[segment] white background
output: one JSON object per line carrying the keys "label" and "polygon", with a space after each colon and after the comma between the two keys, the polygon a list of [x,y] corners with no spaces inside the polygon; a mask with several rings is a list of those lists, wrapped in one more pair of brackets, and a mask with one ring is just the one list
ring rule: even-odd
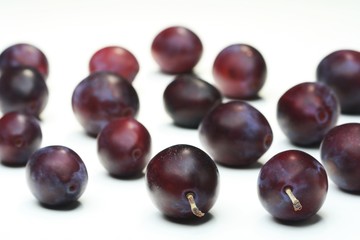
{"label": "white background", "polygon": [[[153,155],[168,146],[180,143],[191,144],[202,148],[196,130],[181,129],[174,126],[164,110],[162,99],[163,90],[174,77],[160,73],[150,54],[150,45],[156,34],[168,26],[181,25],[192,29],[202,40],[205,52],[195,70],[202,78],[212,83],[211,67],[215,57],[224,47],[234,43],[247,43],[257,48],[263,55],[267,63],[268,73],[266,84],[260,93],[262,100],[250,102],[268,118],[274,132],[274,142],[270,149],[259,161],[264,164],[271,156],[281,151],[293,148],[281,132],[276,121],[276,103],[281,94],[296,83],[315,80],[315,70],[320,60],[332,51],[344,48],[360,50],[360,2],[356,0],[317,0],[307,1],[275,0],[269,1],[213,0],[201,1],[191,0],[153,1],[69,0],[56,1],[36,0],[0,0],[0,51],[15,43],[25,42],[36,45],[47,55],[50,65],[50,74],[47,81],[50,93],[50,98],[46,110],[42,113],[43,146],[59,144],[73,148],[83,159],[89,172],[89,184],[77,208],[65,211],[46,209],[40,206],[31,194],[27,187],[23,168],[0,167],[0,239],[189,239],[358,239],[358,221],[360,196],[347,194],[339,190],[330,182],[329,190],[325,204],[314,218],[302,224],[284,225],[274,220],[262,207],[257,197],[256,184],[259,168],[245,169],[231,169],[219,166],[220,178],[220,195],[205,222],[187,224],[172,222],[163,217],[150,200],[145,185],[144,178],[133,180],[120,180],[111,178],[100,164],[96,152],[96,140],[85,135],[83,130],[74,117],[71,107],[71,96],[75,87],[88,73],[88,61],[96,50],[109,45],[118,45],[127,48],[137,57],[141,69],[133,84],[140,97],[140,112],[138,118],[151,132],[153,143]],[[339,123],[359,121],[359,117],[340,116]],[[319,159],[318,149],[304,149],[309,153]]]}

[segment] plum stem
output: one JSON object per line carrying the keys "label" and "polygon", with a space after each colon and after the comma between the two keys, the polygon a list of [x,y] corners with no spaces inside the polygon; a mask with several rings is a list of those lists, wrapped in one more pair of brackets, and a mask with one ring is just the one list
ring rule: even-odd
{"label": "plum stem", "polygon": [[291,187],[290,189],[289,187],[285,189],[285,191],[288,196],[292,202],[294,210],[295,211],[300,211],[302,208],[302,206],[300,202],[294,195],[291,189]]}
{"label": "plum stem", "polygon": [[186,198],[187,198],[191,208],[192,213],[196,216],[199,217],[203,217],[205,214],[199,210],[197,206],[196,205],[194,197],[194,194],[191,192],[186,194]]}

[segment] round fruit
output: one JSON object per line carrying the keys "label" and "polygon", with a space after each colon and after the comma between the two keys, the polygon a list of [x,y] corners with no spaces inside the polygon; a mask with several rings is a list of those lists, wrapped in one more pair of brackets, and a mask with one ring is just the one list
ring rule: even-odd
{"label": "round fruit", "polygon": [[221,93],[212,85],[201,79],[193,75],[178,75],[166,88],[163,95],[164,104],[167,112],[174,121],[175,124],[182,127],[191,128],[197,128],[207,112],[222,101]]}
{"label": "round fruit", "polygon": [[85,190],[88,180],[88,175],[85,165],[79,155],[69,148],[62,146],[48,146],[38,150],[32,154],[26,166],[26,176],[29,188],[32,193],[39,202],[44,205],[50,207],[56,207],[66,205],[78,200]]}
{"label": "round fruit", "polygon": [[115,74],[107,72],[95,72],[87,77],[78,84],[75,89],[72,96],[72,105],[73,111],[78,121],[84,128],[87,133],[92,136],[97,136],[104,126],[112,120],[116,118],[127,116],[135,117],[139,109],[139,99],[136,91],[128,81],[121,77]]}
{"label": "round fruit", "polygon": [[351,50],[339,50],[330,54],[323,59],[322,59],[317,68],[317,81],[322,82],[329,86],[333,89],[337,96],[339,100],[341,107],[342,113],[353,114],[359,114],[360,112],[360,52]]}
{"label": "round fruit", "polygon": [[131,82],[133,81],[139,71],[139,64],[137,60],[133,54],[125,48],[117,46],[110,46],[103,48],[94,53],[90,60],[89,65],[90,72],[92,73],[100,71],[108,71],[117,74]]}
{"label": "round fruit", "polygon": [[279,153],[274,156],[264,164],[260,171],[258,179],[258,196],[263,206],[271,215],[280,220],[285,221],[295,221],[306,220],[317,213],[325,201],[328,189],[328,183],[326,171],[322,165],[314,158],[310,155],[302,151],[296,150],[290,150]]}
{"label": "round fruit", "polygon": [[203,145],[217,163],[231,167],[246,167],[256,162],[268,149],[272,145],[273,134],[270,126],[266,118],[255,108],[246,102],[238,100],[220,104],[218,105],[206,115],[199,126],[200,140]]}
{"label": "round fruit", "polygon": [[49,71],[48,61],[45,55],[41,50],[34,46],[29,44],[21,43],[20,44],[16,44],[9,47],[3,51],[0,55],[0,73],[10,67],[14,67],[23,66],[35,68],[42,76],[45,80],[47,78]]}
{"label": "round fruit", "polygon": [[190,145],[179,144],[166,148],[153,157],[147,166],[146,175],[147,186],[153,201],[160,211],[165,215],[172,218],[191,218],[195,216],[201,217],[212,208],[217,198],[219,177],[218,169],[213,161],[205,152],[198,148]]}
{"label": "round fruit", "polygon": [[324,138],[320,147],[321,155],[321,159],[330,178],[338,187],[346,191],[355,192],[360,192],[360,123],[347,123],[335,127],[328,132]]}
{"label": "round fruit", "polygon": [[151,137],[147,129],[143,125],[133,118],[126,117],[122,118],[116,119],[107,124],[99,134],[97,141],[98,151],[98,155],[101,163],[110,174],[116,177],[129,178],[127,177],[139,176],[143,171],[150,158],[151,148]]}
{"label": "round fruit", "polygon": [[162,71],[166,73],[173,74],[178,74],[182,73],[191,72],[194,67],[200,59],[202,54],[203,48],[201,41],[197,35],[189,29],[182,27],[177,26],[175,27],[170,27],[160,32],[154,39],[152,43],[151,49],[152,55],[155,60],[159,65]]}
{"label": "round fruit", "polygon": [[251,46],[244,44],[235,44],[227,47],[218,54],[213,65],[213,74],[215,82],[222,94],[229,98],[242,99],[250,99],[258,97],[258,93],[263,86],[265,82],[267,70],[265,60],[258,50]]}
{"label": "round fruit", "polygon": [[33,152],[39,148],[42,141],[42,132],[38,120],[34,117],[30,115],[26,115],[18,112],[10,112],[0,117],[0,159],[1,163],[11,166],[25,166],[30,156]]}
{"label": "round fruit", "polygon": [[40,113],[44,110],[47,104],[49,92],[46,84],[41,74],[33,68],[25,67],[12,67],[5,70],[0,77],[0,110],[4,113],[15,111],[22,112],[39,118]]}
{"label": "round fruit", "polygon": [[311,146],[320,144],[324,136],[330,129],[336,125],[339,115],[340,109],[338,101],[334,92],[330,88],[323,84],[314,82],[306,82],[297,85],[291,88],[282,95],[277,104],[277,118],[281,129],[291,142],[296,145],[305,146]]}

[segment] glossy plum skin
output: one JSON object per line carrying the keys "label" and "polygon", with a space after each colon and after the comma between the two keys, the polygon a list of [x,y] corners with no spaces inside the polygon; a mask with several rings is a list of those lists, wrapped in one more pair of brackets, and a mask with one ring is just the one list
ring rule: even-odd
{"label": "glossy plum skin", "polygon": [[105,126],[103,130],[99,134],[97,141],[98,154],[100,161],[107,171],[113,176],[121,178],[126,178],[135,177],[141,175],[147,164],[150,159],[151,149],[151,136],[146,127],[133,118],[125,117],[113,120]]}
{"label": "glossy plum skin", "polygon": [[101,71],[107,71],[115,73],[126,79],[131,83],[135,78],[140,69],[139,64],[135,56],[128,50],[122,47],[118,46],[109,46],[101,49],[94,53],[91,58],[89,64],[90,73]]}
{"label": "glossy plum skin", "polygon": [[333,89],[337,96],[339,100],[341,107],[341,112],[347,114],[360,114],[360,93],[359,95],[360,87],[360,52],[351,50],[339,50],[331,53],[321,60],[317,68],[317,81],[321,82],[327,85]]}
{"label": "glossy plum skin", "polygon": [[43,52],[40,49],[33,45],[25,43],[20,43],[7,47],[0,55],[0,75],[6,68],[13,67],[23,66],[32,67],[36,69],[40,73],[44,79],[47,79],[49,72],[49,66],[47,58]]}
{"label": "glossy plum skin", "polygon": [[337,98],[334,92],[330,88],[323,84],[315,82],[303,82],[291,88],[282,95],[278,101],[277,108],[277,119],[280,127],[283,132],[292,143],[296,145],[307,147],[319,145],[325,135],[330,129],[336,125],[340,111],[340,106]]}
{"label": "glossy plum skin", "polygon": [[88,176],[86,166],[78,154],[68,147],[62,146],[48,146],[38,150],[32,154],[26,166],[26,178],[30,190],[36,199],[45,206],[50,207],[58,207],[70,204],[78,200],[85,190],[88,182]]}
{"label": "glossy plum skin", "polygon": [[164,92],[163,97],[165,108],[170,117],[171,117],[176,125],[187,128],[197,128],[205,115],[208,111],[218,104],[222,102],[222,96],[217,88],[205,81],[193,75],[179,75],[167,86]]}
{"label": "glossy plum skin", "polygon": [[238,100],[220,104],[217,106],[206,115],[199,126],[200,141],[205,148],[217,163],[230,167],[247,167],[256,162],[268,150],[272,143],[273,139],[273,135],[272,130],[266,118],[256,108],[243,101]]}
{"label": "glossy plum skin", "polygon": [[15,111],[17,111],[32,115],[39,118],[41,113],[45,108],[48,102],[49,92],[46,83],[40,73],[33,68],[25,67],[12,67],[3,72],[0,78],[0,110],[4,113]]}
{"label": "glossy plum skin", "polygon": [[216,85],[222,93],[224,95],[229,98],[238,99],[252,99],[258,97],[258,93],[263,86],[264,85],[267,73],[267,69],[265,61],[260,52],[252,46],[244,44],[234,44],[225,48],[217,55],[213,64],[213,74]]}
{"label": "glossy plum skin", "polygon": [[10,166],[25,166],[30,156],[33,152],[39,148],[42,141],[42,132],[38,120],[34,117],[30,115],[26,115],[18,112],[10,112],[0,117],[0,160],[2,164]]}
{"label": "glossy plum skin", "polygon": [[326,134],[320,146],[321,160],[331,180],[341,189],[351,192],[360,192],[360,151],[359,147],[360,143],[360,123],[347,123],[335,127]]}
{"label": "glossy plum skin", "polygon": [[[328,182],[326,172],[323,165],[310,155],[302,151],[296,150],[288,150],[279,153],[274,156],[263,165],[258,176],[258,193],[259,199],[264,208],[275,218],[284,221],[299,221],[308,219],[317,213],[325,201],[328,189]],[[299,201],[302,206],[301,210],[295,211],[293,204],[289,197],[285,191],[286,188],[290,188],[293,194]]]}
{"label": "glossy plum skin", "polygon": [[146,179],[148,190],[153,201],[159,210],[165,215],[171,218],[183,219],[196,218],[192,212],[186,196],[189,193],[193,193],[197,206],[203,213],[207,213],[213,206],[217,198],[218,194],[219,172],[214,162],[205,152],[198,148],[190,145],[178,144],[167,148],[161,151],[152,158],[149,163],[146,170]]}
{"label": "glossy plum skin", "polygon": [[163,72],[170,74],[177,74],[191,72],[202,56],[203,48],[202,42],[196,34],[190,30],[184,27],[178,26],[173,26],[165,29],[158,34],[154,39],[152,43],[151,50],[152,55],[154,59],[158,64]]}
{"label": "glossy plum skin", "polygon": [[134,117],[137,115],[139,108],[139,99],[136,91],[128,81],[118,75],[108,72],[95,72],[87,77],[78,84],[75,89],[72,96],[72,108],[76,118],[90,136],[97,136],[104,126],[112,120],[116,118],[127,116]]}

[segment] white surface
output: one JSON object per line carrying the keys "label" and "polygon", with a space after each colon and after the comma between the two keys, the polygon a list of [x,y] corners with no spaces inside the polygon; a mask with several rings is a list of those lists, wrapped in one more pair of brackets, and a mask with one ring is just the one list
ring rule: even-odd
{"label": "white surface", "polygon": [[[170,222],[163,217],[151,202],[146,189],[144,179],[124,181],[110,178],[98,161],[96,150],[96,140],[86,136],[71,111],[71,94],[77,83],[87,76],[90,56],[98,49],[108,45],[121,45],[135,54],[142,69],[133,83],[140,97],[140,112],[138,118],[150,131],[153,141],[153,155],[164,148],[177,143],[186,143],[201,147],[196,130],[186,130],[174,127],[165,112],[162,101],[163,90],[173,77],[161,74],[150,53],[150,45],[155,35],[164,28],[174,25],[183,25],[197,33],[204,45],[204,55],[195,70],[203,79],[213,82],[211,70],[213,60],[221,49],[233,43],[247,43],[257,48],[263,55],[267,63],[268,71],[267,82],[261,92],[262,100],[250,102],[267,117],[274,131],[274,141],[269,151],[259,161],[263,163],[279,151],[293,148],[279,130],[275,116],[276,103],[280,95],[294,84],[315,79],[315,68],[323,57],[334,50],[346,48],[359,50],[360,38],[360,2],[356,0],[293,1],[279,0],[266,1],[214,0],[201,1],[191,0],[151,0],[114,1],[108,0],[84,0],[40,1],[0,0],[0,51],[15,43],[24,42],[34,44],[44,51],[50,63],[50,74],[48,80],[50,99],[46,109],[42,116],[43,145],[62,144],[75,150],[83,159],[87,166],[89,174],[89,184],[76,209],[65,211],[48,210],[39,206],[27,187],[23,168],[11,168],[0,165],[0,239],[188,239],[358,239],[359,196],[347,194],[340,191],[331,183],[326,201],[316,217],[304,224],[291,226],[278,223],[263,209],[257,197],[256,184],[259,169],[231,169],[219,167],[221,184],[219,197],[211,212],[212,218],[201,224],[189,225]],[[339,122],[359,121],[359,117],[349,117],[341,116]],[[318,150],[311,149],[306,151],[318,158]]]}

